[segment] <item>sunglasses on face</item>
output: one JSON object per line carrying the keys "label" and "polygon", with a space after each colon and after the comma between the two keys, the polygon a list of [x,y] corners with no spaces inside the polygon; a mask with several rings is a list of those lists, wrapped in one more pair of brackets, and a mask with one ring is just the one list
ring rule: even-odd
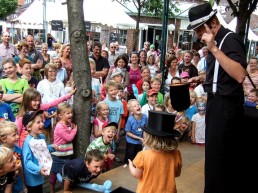
{"label": "sunglasses on face", "polygon": [[4,91],[0,91],[0,94],[3,95],[4,93]]}

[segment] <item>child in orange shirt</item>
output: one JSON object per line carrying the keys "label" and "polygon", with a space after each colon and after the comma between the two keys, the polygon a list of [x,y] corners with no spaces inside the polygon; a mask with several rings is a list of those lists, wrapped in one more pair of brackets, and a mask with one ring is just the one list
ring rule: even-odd
{"label": "child in orange shirt", "polygon": [[[178,143],[175,137],[179,137],[180,133],[173,129],[174,125],[175,115],[164,112],[160,112],[149,110],[149,117],[147,126],[142,128],[144,131],[144,137],[143,144],[148,150],[141,151],[137,154],[133,161],[129,160],[129,169],[131,173],[135,178],[139,179],[137,188],[136,193],[156,192],[164,192],[177,193],[175,177],[179,177],[181,173],[182,163],[181,152],[177,149]],[[162,161],[162,164],[158,164]]]}

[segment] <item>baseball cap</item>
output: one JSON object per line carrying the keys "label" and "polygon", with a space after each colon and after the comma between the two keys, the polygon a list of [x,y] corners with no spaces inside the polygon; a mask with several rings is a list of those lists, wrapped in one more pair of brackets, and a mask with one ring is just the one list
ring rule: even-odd
{"label": "baseball cap", "polygon": [[116,76],[118,75],[122,75],[123,78],[123,73],[120,69],[116,69],[116,71],[112,73],[113,74],[109,77],[112,79]]}
{"label": "baseball cap", "polygon": [[189,78],[189,73],[187,72],[183,72],[180,74],[180,78]]}
{"label": "baseball cap", "polygon": [[25,113],[22,119],[22,122],[25,128],[28,124],[28,123],[32,121],[36,115],[41,114],[45,111],[42,110],[37,110],[39,111],[30,111]]}
{"label": "baseball cap", "polygon": [[118,127],[118,124],[115,122],[108,122],[110,123],[106,122],[102,125],[102,127],[103,129],[110,126],[114,126],[117,130]]}
{"label": "baseball cap", "polygon": [[154,94],[158,94],[159,93],[155,90],[153,89],[149,89],[151,90],[148,90],[147,95],[150,96]]}

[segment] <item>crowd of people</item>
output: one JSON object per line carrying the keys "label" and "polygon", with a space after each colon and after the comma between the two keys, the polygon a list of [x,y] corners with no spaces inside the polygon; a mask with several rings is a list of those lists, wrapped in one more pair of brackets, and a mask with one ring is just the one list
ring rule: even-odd
{"label": "crowd of people", "polygon": [[[208,44],[199,51],[191,50],[183,51],[174,43],[172,48],[167,51],[165,69],[160,66],[160,50],[149,42],[145,42],[143,48],[138,52],[126,53],[125,49],[120,49],[118,42],[111,42],[108,46],[99,42],[87,42],[92,88],[91,128],[87,128],[91,133],[89,146],[85,148],[85,159],[77,158],[73,160],[73,140],[77,132],[77,127],[73,122],[73,96],[76,91],[73,81],[72,62],[69,44],[53,44],[54,51],[49,55],[47,44],[42,44],[40,51],[35,48],[35,42],[33,36],[29,35],[15,46],[9,43],[11,37],[7,31],[2,34],[2,42],[0,46],[1,69],[0,82],[0,117],[1,121],[0,132],[0,183],[1,191],[18,193],[24,190],[30,192],[43,192],[44,176],[50,175],[50,192],[54,193],[57,179],[61,175],[64,182],[64,192],[69,192],[72,185],[78,182],[88,182],[103,172],[110,170],[114,161],[129,164],[130,171],[134,177],[141,179],[137,190],[152,186],[142,176],[145,171],[160,173],[151,169],[152,161],[158,161],[155,151],[168,152],[174,152],[169,157],[166,153],[162,154],[164,159],[174,164],[166,169],[175,173],[167,176],[173,183],[168,186],[172,190],[176,189],[174,178],[180,175],[182,164],[181,156],[177,148],[177,143],[182,140],[204,146],[208,142],[206,154],[213,157],[217,154],[211,155],[220,138],[214,139],[211,133],[216,119],[222,134],[225,126],[219,119],[225,119],[217,115],[226,109],[221,107],[221,101],[225,100],[229,109],[234,102],[239,102],[241,84],[237,84],[231,77],[242,83],[238,74],[231,73],[220,57],[238,67],[238,63],[230,60],[221,53],[217,54],[212,41],[219,30],[224,34],[225,28],[221,27],[215,16],[207,20],[212,29],[202,23],[197,27],[193,21],[189,28],[196,30],[197,36]],[[250,58],[248,65],[249,78],[244,76],[243,86],[246,106],[257,108],[258,102],[258,81],[257,58]],[[170,93],[171,84],[189,84],[190,107],[182,111],[173,108]],[[33,148],[33,144],[41,143],[46,139],[46,143],[53,163],[50,168],[43,167]],[[219,71],[217,93],[212,90],[211,62],[215,63],[216,58],[224,70]],[[212,188],[211,182],[215,175],[210,167],[214,161],[210,157],[206,161],[206,193]],[[116,155],[120,139],[125,134],[126,146],[123,158]],[[171,120],[168,125],[154,123],[149,120],[155,120],[155,116],[162,120]],[[189,12],[190,24],[192,15],[196,11],[193,7]],[[165,93],[161,93],[162,77],[165,83],[164,87]],[[234,101],[227,101],[228,91]],[[153,127],[162,128],[162,131],[153,131]],[[245,57],[240,57],[239,62],[245,63]],[[145,157],[151,158],[149,162],[143,163]],[[169,141],[167,137],[171,137],[176,140]],[[162,189],[166,185],[162,184],[158,188]],[[227,161],[233,160],[226,155]],[[204,4],[204,9],[211,9]],[[237,52],[242,52],[239,45]],[[222,179],[228,177],[226,172]],[[239,72],[246,66],[240,67]],[[216,167],[220,168],[219,161]],[[207,125],[209,133],[205,130]],[[204,82],[203,76],[207,77]],[[206,114],[206,105],[208,110]]]}

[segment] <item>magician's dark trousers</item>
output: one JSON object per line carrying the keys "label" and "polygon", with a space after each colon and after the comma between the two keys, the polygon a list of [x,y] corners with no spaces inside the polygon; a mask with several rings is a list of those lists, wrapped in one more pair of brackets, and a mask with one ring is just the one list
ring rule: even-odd
{"label": "magician's dark trousers", "polygon": [[241,136],[244,130],[242,122],[243,112],[243,102],[241,96],[225,96],[209,94],[208,97],[206,109],[206,121],[205,144],[205,184],[204,193],[218,193],[243,192],[241,191],[243,184],[243,164],[246,165],[243,156],[244,152],[242,152],[244,142],[242,142],[244,136]]}

